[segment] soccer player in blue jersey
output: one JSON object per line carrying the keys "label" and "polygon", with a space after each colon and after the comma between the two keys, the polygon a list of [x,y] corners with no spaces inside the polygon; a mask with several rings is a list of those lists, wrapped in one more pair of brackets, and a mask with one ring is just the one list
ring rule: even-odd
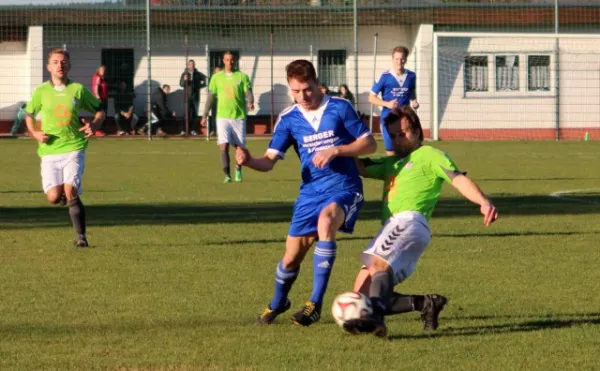
{"label": "soccer player in blue jersey", "polygon": [[287,237],[285,253],[276,270],[274,295],[269,305],[256,320],[260,324],[271,324],[278,315],[288,310],[291,305],[288,294],[299,273],[300,265],[311,246],[316,241],[313,263],[314,271],[312,295],[303,308],[292,316],[292,321],[298,325],[309,326],[320,319],[323,299],[336,255],[336,234],[338,230],[351,234],[363,199],[363,188],[354,157],[375,152],[377,143],[352,106],[347,100],[322,94],[319,90],[319,84],[313,64],[305,60],[295,60],[286,67],[288,83],[293,97],[297,103],[280,114],[268,149],[262,157],[253,159],[247,149],[239,147],[236,151],[237,163],[259,171],[271,171],[278,160],[283,158],[289,148],[293,146],[301,161],[302,182]]}
{"label": "soccer player in blue jersey", "polygon": [[[400,46],[393,49],[392,54],[392,69],[383,72],[373,86],[369,95],[369,103],[382,107],[382,112],[380,118],[380,126],[387,156],[394,156],[394,151],[393,142],[383,122],[392,109],[403,106],[410,105],[412,109],[416,109],[420,106],[416,99],[416,74],[404,67],[410,51],[405,46]],[[381,93],[381,99],[377,96]]]}

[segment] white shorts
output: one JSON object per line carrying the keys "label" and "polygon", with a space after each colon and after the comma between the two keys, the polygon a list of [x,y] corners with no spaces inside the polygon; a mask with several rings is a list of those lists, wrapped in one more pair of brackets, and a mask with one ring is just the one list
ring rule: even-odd
{"label": "white shorts", "polygon": [[370,265],[373,256],[377,256],[384,260],[392,267],[394,275],[394,284],[398,284],[408,278],[414,271],[418,260],[423,253],[430,242],[431,236],[427,220],[423,215],[417,212],[407,211],[395,215],[389,218],[371,241],[366,249],[361,255],[361,260],[366,266]]}
{"label": "white shorts", "polygon": [[82,189],[81,185],[85,164],[85,151],[75,151],[66,153],[54,155],[46,155],[41,158],[41,173],[43,189],[46,194],[50,188],[65,184],[69,184],[78,190],[78,194],[82,194]]}
{"label": "white shorts", "polygon": [[227,143],[244,147],[246,143],[246,119],[228,119],[216,118],[217,136],[217,144],[219,145]]}

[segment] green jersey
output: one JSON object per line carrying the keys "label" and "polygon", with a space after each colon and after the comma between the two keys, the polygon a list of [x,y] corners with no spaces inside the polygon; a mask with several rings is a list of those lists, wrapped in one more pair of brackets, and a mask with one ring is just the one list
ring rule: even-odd
{"label": "green jersey", "polygon": [[429,220],[440,195],[443,181],[451,183],[450,174],[459,171],[457,167],[445,153],[429,146],[422,146],[404,158],[392,156],[365,162],[367,178],[371,178],[384,180],[382,218],[382,223],[391,216],[404,211],[415,211],[421,213]]}
{"label": "green jersey", "polygon": [[209,91],[217,98],[217,118],[228,119],[242,119],[246,117],[246,109],[245,94],[252,89],[249,77],[244,73],[237,71],[227,75],[224,71],[220,71],[211,77],[209,85]]}
{"label": "green jersey", "polygon": [[78,130],[83,126],[79,120],[79,113],[81,109],[93,113],[97,112],[100,108],[100,101],[92,95],[90,91],[78,83],[70,82],[61,90],[57,90],[49,81],[37,87],[33,93],[31,100],[27,104],[25,111],[34,118],[41,111],[42,131],[51,138],[45,143],[38,142],[38,153],[40,157],[47,155],[58,154],[81,150],[87,148],[87,140],[84,133]]}

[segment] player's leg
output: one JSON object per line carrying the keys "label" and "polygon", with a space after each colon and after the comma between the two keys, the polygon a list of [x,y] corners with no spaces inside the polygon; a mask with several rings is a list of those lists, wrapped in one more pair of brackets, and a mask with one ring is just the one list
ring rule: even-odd
{"label": "player's leg", "polygon": [[385,150],[387,156],[391,156],[395,155],[394,149],[393,142],[389,134],[385,125],[381,125],[381,132]]}
{"label": "player's leg", "polygon": [[69,153],[68,161],[65,165],[63,170],[64,184],[64,189],[67,200],[68,211],[76,235],[75,244],[78,247],[88,247],[86,232],[86,215],[85,208],[80,197],[82,190],[82,181],[85,165],[85,151],[78,151]]}
{"label": "player's leg", "polygon": [[63,185],[58,185],[50,188],[44,193],[46,193],[46,197],[49,203],[55,205],[61,203],[64,195],[64,190]]}
{"label": "player's leg", "polygon": [[353,291],[359,292],[365,295],[369,296],[369,289],[371,282],[371,277],[367,266],[363,266],[359,271],[355,280],[353,288]]}
{"label": "player's leg", "polygon": [[224,183],[231,183],[230,168],[229,144],[231,141],[231,129],[230,120],[226,119],[219,119],[218,117],[217,122],[218,134],[217,141],[220,151],[222,166],[223,171],[225,175]]}
{"label": "player's leg", "polygon": [[[238,119],[236,120],[232,120],[231,142],[235,146],[246,147],[246,119]],[[235,181],[240,183],[242,180],[242,168],[240,164],[236,164]]]}
{"label": "player's leg", "polygon": [[61,155],[48,155],[41,158],[41,171],[42,187],[47,199],[50,204],[63,204],[66,202],[64,196],[62,164],[61,161]]}
{"label": "player's leg", "polygon": [[291,304],[288,298],[289,292],[299,273],[301,263],[310,248],[316,239],[316,235],[300,236],[287,236],[286,243],[286,249],[283,257],[276,269],[274,295],[269,305],[256,320],[257,324],[271,324],[279,314],[283,313],[289,309]]}
{"label": "player's leg", "polygon": [[345,218],[345,213],[341,206],[336,202],[330,202],[323,207],[318,216],[317,225],[318,240],[314,251],[313,260],[313,290],[310,299],[305,304],[303,308],[292,316],[292,321],[298,325],[309,326],[320,319],[323,300],[335,260],[337,247],[336,242],[336,232],[344,224]]}

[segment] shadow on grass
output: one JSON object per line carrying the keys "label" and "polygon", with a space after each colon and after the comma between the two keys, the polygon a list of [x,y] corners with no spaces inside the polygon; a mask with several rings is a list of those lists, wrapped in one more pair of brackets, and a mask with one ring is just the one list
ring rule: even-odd
{"label": "shadow on grass", "polygon": [[[533,236],[537,237],[542,236],[563,236],[600,234],[600,231],[580,231],[558,232],[540,232],[525,231],[521,232],[509,232],[487,233],[466,233],[444,234],[437,234],[433,231],[433,238],[460,238],[471,237],[492,238],[515,237],[522,237]],[[259,244],[280,243],[285,241],[285,236],[280,238],[262,239],[242,239],[236,240],[228,239],[224,239],[220,241],[211,241],[203,243],[206,245],[234,245]],[[338,242],[351,241],[367,241],[371,240],[372,236],[352,236],[341,234],[338,238]]]}
{"label": "shadow on grass", "polygon": [[530,332],[553,329],[562,329],[585,325],[600,325],[600,313],[590,313],[562,314],[542,319],[519,321],[519,319],[528,318],[540,318],[541,316],[530,315],[526,316],[483,316],[443,318],[444,321],[455,320],[475,320],[512,319],[510,322],[501,324],[455,327],[450,326],[446,328],[442,327],[433,333],[426,333],[419,335],[408,335],[396,334],[389,337],[392,340],[437,338],[467,336],[479,336],[505,334],[509,333]]}
{"label": "shadow on grass", "polygon": [[[293,207],[293,202],[268,202],[252,203],[249,199],[247,203],[221,203],[126,204],[86,205],[86,212],[90,226],[157,225],[228,223],[260,223],[289,222]],[[514,215],[556,215],[579,214],[600,214],[600,204],[595,204],[597,196],[582,196],[575,202],[542,196],[528,196],[498,195],[493,199],[503,217]],[[45,206],[41,207],[0,207],[0,229],[32,228],[62,226],[69,221],[65,209],[60,207]],[[446,198],[440,200],[434,214],[434,218],[469,216],[479,215],[479,208],[465,200],[457,198]],[[377,201],[366,201],[358,217],[363,220],[379,220],[381,203]]]}

